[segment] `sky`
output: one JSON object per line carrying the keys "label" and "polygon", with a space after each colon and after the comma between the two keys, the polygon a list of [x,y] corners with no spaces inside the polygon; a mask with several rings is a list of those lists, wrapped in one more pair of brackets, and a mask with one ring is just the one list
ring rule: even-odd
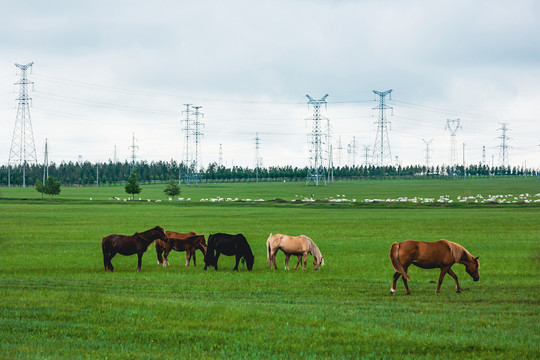
{"label": "sky", "polygon": [[[47,138],[49,162],[75,161],[106,162],[115,158],[122,161],[131,159],[134,136],[137,161],[179,161],[185,157],[184,111],[187,103],[201,108],[200,164],[205,167],[221,157],[224,165],[255,167],[257,134],[263,166],[308,166],[313,112],[306,95],[318,100],[327,94],[326,105],[320,108],[324,126],[330,123],[334,165],[364,164],[366,146],[371,163],[379,116],[373,91],[393,90],[386,116],[392,160],[402,165],[425,164],[428,153],[430,165],[449,164],[451,139],[446,120],[460,119],[461,128],[455,132],[457,162],[480,164],[484,153],[487,164],[500,165],[501,125],[507,123],[507,159],[511,166],[540,168],[540,2],[534,0],[380,1],[313,0],[143,1],[13,1],[3,1],[0,17],[0,164],[7,164],[16,120],[20,73],[15,64],[34,63],[28,74],[32,104],[30,112],[38,162],[42,162]],[[347,150],[355,139],[358,151],[354,158]]]}

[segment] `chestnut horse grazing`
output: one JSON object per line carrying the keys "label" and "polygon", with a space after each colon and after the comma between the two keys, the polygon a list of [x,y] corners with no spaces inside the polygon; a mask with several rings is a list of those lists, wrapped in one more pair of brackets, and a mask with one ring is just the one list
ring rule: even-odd
{"label": "chestnut horse grazing", "polygon": [[152,242],[153,242],[157,239],[162,239],[166,242],[168,238],[163,228],[158,226],[141,233],[137,232],[131,236],[112,234],[103,238],[102,243],[102,247],[105,270],[108,271],[113,272],[114,268],[110,260],[118,253],[126,256],[136,254],[138,255],[138,261],[137,272],[141,271],[142,257]]}
{"label": "chestnut horse grazing", "polygon": [[318,270],[321,265],[324,265],[324,259],[318,247],[309,237],[302,235],[294,237],[282,234],[270,235],[267,240],[267,264],[271,269],[273,264],[275,270],[276,268],[276,255],[278,250],[282,250],[285,254],[285,270],[289,270],[289,260],[291,255],[297,255],[297,262],[295,270],[297,270],[300,263],[303,259],[303,268],[307,269],[307,255],[308,253],[314,256],[314,270]]}
{"label": "chestnut horse grazing", "polygon": [[165,231],[169,241],[164,241],[160,239],[155,241],[156,250],[158,262],[158,265],[163,265],[163,267],[169,266],[168,257],[169,253],[173,249],[179,252],[186,251],[186,261],[185,266],[188,267],[191,259],[193,257],[194,266],[196,266],[196,260],[195,253],[198,248],[203,254],[203,256],[206,255],[207,246],[204,235],[198,235],[194,232],[185,233]]}
{"label": "chestnut horse grazing", "polygon": [[458,278],[451,268],[452,264],[459,263],[465,265],[467,273],[472,277],[474,281],[479,281],[479,275],[478,273],[479,265],[478,257],[472,256],[463,246],[443,239],[435,242],[424,242],[411,240],[407,240],[399,243],[393,243],[390,250],[390,258],[393,266],[396,271],[393,277],[393,283],[390,291],[390,295],[394,295],[398,278],[402,277],[407,294],[411,294],[407,281],[411,278],[407,273],[408,267],[412,264],[425,269],[440,268],[441,270],[436,291],[438,294],[444,277],[448,272],[455,280],[458,294],[462,290],[458,282]]}

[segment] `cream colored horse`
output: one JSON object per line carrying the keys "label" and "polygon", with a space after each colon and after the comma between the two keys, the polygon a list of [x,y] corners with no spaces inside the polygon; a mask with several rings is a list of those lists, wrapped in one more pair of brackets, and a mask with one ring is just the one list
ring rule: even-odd
{"label": "cream colored horse", "polygon": [[283,251],[285,255],[285,270],[289,270],[289,260],[291,255],[297,255],[297,263],[295,269],[296,271],[300,263],[303,259],[303,268],[307,269],[307,255],[308,253],[314,256],[314,269],[318,270],[321,265],[324,265],[324,259],[319,249],[309,237],[302,235],[294,237],[282,234],[270,235],[267,240],[267,264],[271,269],[273,263],[274,269],[277,269],[276,262],[276,254],[279,249]]}

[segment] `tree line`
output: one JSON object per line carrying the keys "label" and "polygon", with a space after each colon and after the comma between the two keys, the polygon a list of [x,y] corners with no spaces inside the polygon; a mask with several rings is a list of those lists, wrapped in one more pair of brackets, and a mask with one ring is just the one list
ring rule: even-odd
{"label": "tree line", "polygon": [[[160,161],[138,161],[134,167],[129,162],[106,162],[102,163],[78,162],[71,162],[51,163],[46,170],[49,176],[53,177],[62,184],[70,186],[109,185],[125,183],[134,169],[141,184],[156,183],[165,183],[172,179],[184,178],[188,169],[183,163]],[[336,167],[329,170],[325,169],[326,176],[336,180],[376,179],[449,178],[457,178],[467,176],[487,177],[492,176],[531,176],[538,175],[537,170],[514,167],[490,167],[486,165],[478,164],[465,167],[412,165],[402,166],[347,166]],[[198,172],[198,177],[204,182],[241,182],[264,181],[305,181],[309,171],[308,167],[278,166],[259,168],[252,168],[239,166],[229,167],[220,166],[216,163],[210,163],[207,168]],[[2,165],[0,169],[0,186],[8,185],[8,174],[10,174],[10,184],[19,187],[22,183],[22,167]],[[33,164],[26,167],[26,184],[34,187],[39,179],[44,184],[44,166],[37,164]]]}

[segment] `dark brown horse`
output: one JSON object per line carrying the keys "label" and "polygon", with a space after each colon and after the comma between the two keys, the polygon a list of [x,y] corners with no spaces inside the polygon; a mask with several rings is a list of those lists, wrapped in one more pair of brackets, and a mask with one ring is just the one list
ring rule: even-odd
{"label": "dark brown horse", "polygon": [[390,291],[390,295],[394,295],[397,281],[401,275],[408,295],[410,292],[407,281],[411,278],[407,273],[408,267],[412,264],[425,269],[440,268],[441,270],[436,291],[438,294],[444,277],[448,272],[455,280],[458,294],[462,291],[456,275],[451,268],[452,264],[459,263],[465,265],[467,273],[472,277],[474,281],[479,281],[479,276],[478,272],[479,266],[478,257],[472,256],[465,248],[458,244],[443,239],[435,242],[423,242],[411,240],[407,240],[399,243],[393,243],[390,250],[390,258],[393,266],[396,271],[393,277],[393,283]]}
{"label": "dark brown horse", "polygon": [[138,261],[137,272],[141,271],[142,257],[152,242],[153,242],[157,239],[162,239],[166,242],[168,238],[163,228],[158,226],[141,233],[137,232],[131,236],[114,234],[104,237],[102,241],[102,247],[105,271],[113,272],[114,268],[110,260],[118,253],[126,256],[136,254],[138,255]]}
{"label": "dark brown horse", "polygon": [[156,250],[158,262],[159,265],[167,266],[169,265],[168,256],[171,250],[175,250],[180,252],[185,251],[186,253],[186,261],[185,266],[188,267],[190,263],[191,257],[193,257],[194,266],[196,266],[196,258],[195,253],[198,248],[202,252],[204,257],[206,254],[207,246],[204,235],[198,235],[194,232],[184,233],[165,231],[169,241],[164,241],[160,239],[155,241]]}

